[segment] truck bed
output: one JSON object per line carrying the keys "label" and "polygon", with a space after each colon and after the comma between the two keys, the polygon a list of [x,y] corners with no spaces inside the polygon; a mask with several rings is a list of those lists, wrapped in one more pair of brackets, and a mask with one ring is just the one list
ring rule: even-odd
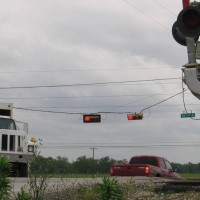
{"label": "truck bed", "polygon": [[147,164],[124,164],[120,165],[113,165],[111,168],[111,176],[149,176],[150,174],[150,167],[152,171],[152,168],[156,166],[152,166],[151,166]]}

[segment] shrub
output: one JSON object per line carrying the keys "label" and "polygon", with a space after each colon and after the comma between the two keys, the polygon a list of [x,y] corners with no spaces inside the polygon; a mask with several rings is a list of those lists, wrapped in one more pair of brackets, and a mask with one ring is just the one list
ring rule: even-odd
{"label": "shrub", "polygon": [[22,187],[20,192],[17,193],[17,195],[16,200],[31,200],[32,199],[30,195],[25,191],[23,187]]}
{"label": "shrub", "polygon": [[11,182],[8,177],[10,173],[11,169],[11,165],[8,161],[7,158],[3,157],[0,157],[0,199],[3,200],[8,200],[10,197],[11,186]]}
{"label": "shrub", "polygon": [[123,193],[121,189],[117,180],[115,179],[110,179],[109,177],[105,177],[102,179],[103,181],[100,185],[99,183],[101,194],[101,199],[104,200],[122,200],[123,198]]}

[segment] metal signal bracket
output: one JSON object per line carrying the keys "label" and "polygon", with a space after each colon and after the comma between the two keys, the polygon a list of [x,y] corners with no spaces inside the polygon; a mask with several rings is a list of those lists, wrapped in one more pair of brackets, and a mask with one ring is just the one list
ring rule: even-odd
{"label": "metal signal bracket", "polygon": [[194,38],[188,37],[186,37],[187,48],[188,54],[188,59],[189,63],[184,65],[182,69],[182,70],[184,74],[183,80],[184,82],[195,97],[196,96],[199,100],[200,98],[200,64],[196,62],[196,46],[197,46],[195,41]]}

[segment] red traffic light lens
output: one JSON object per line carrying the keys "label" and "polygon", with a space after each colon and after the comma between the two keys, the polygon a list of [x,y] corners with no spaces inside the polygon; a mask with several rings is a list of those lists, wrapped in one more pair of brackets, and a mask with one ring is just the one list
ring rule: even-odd
{"label": "red traffic light lens", "polygon": [[184,24],[186,27],[187,28],[191,30],[194,30],[200,27],[200,17],[199,12],[198,12],[195,10],[188,10],[183,16],[183,20]]}
{"label": "red traffic light lens", "polygon": [[138,117],[134,114],[128,114],[127,116],[128,120],[136,120],[137,118]]}
{"label": "red traffic light lens", "polygon": [[92,119],[88,116],[86,116],[84,119],[84,121],[88,122]]}
{"label": "red traffic light lens", "polygon": [[128,120],[134,120],[134,115],[127,115]]}

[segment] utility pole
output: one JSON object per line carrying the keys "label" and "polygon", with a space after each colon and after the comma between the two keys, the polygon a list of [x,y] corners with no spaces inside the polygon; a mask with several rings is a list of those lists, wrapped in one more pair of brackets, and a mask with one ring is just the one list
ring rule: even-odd
{"label": "utility pole", "polygon": [[95,171],[95,153],[94,155],[95,151],[96,150],[98,149],[94,147],[93,147],[89,149],[92,149],[92,153],[93,157],[92,155],[93,161],[93,168],[92,173],[94,177]]}

